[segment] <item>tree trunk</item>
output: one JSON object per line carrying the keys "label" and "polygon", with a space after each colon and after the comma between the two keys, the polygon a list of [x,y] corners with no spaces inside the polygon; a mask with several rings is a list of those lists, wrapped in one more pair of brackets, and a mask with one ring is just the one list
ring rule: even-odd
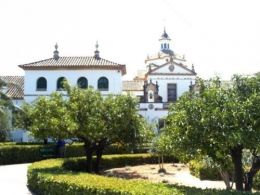
{"label": "tree trunk", "polygon": [[224,170],[223,171],[220,167],[219,172],[226,186],[227,191],[228,190],[231,190],[232,189],[232,185],[230,185],[230,176],[228,172]]}
{"label": "tree trunk", "polygon": [[244,149],[240,146],[236,146],[235,148],[231,149],[231,151],[232,161],[234,165],[235,177],[236,190],[243,191],[244,187],[243,189],[243,175],[242,158],[242,149]]}
{"label": "tree trunk", "polygon": [[254,158],[253,156],[253,161],[252,166],[249,172],[245,174],[245,191],[250,191],[250,192],[252,191],[253,183],[253,178],[259,170],[260,168],[260,157],[256,156]]}
{"label": "tree trunk", "polygon": [[48,143],[48,138],[44,138],[43,142],[44,140],[44,145],[47,145]]}
{"label": "tree trunk", "polygon": [[96,147],[96,160],[95,169],[95,173],[99,173],[100,169],[100,162],[102,157],[103,151],[106,145],[106,139],[104,139],[100,141]]}
{"label": "tree trunk", "polygon": [[93,152],[93,148],[90,143],[86,142],[84,142],[84,147],[86,158],[87,159],[86,162],[86,171],[89,173],[93,172],[92,171],[92,160]]}

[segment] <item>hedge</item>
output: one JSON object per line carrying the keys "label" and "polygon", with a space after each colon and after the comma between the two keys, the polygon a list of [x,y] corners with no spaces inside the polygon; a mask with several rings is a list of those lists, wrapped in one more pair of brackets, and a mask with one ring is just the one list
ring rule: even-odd
{"label": "hedge", "polygon": [[[222,179],[219,173],[217,168],[210,167],[208,166],[204,163],[199,161],[193,160],[189,162],[189,165],[190,173],[196,177],[200,178],[202,180],[222,180]],[[253,188],[256,190],[260,190],[260,171],[257,171],[259,172],[255,175],[253,183]],[[232,171],[230,169],[230,175]]]}
{"label": "hedge", "polygon": [[[147,153],[142,153],[144,154],[134,154],[114,155],[103,155],[102,158],[100,166],[101,169],[107,169],[117,167],[131,166],[145,164],[157,164],[158,162],[158,157]],[[64,169],[75,171],[81,171],[85,172],[86,170],[86,159],[85,157],[82,157],[78,158],[73,158],[65,159],[62,166],[64,167]],[[165,157],[164,158],[164,162],[167,163],[174,163],[179,161],[173,156],[167,156]],[[95,163],[95,156],[93,159],[93,163]]]}
{"label": "hedge", "polygon": [[[46,160],[34,163],[29,167],[27,177],[28,175],[28,186],[30,190],[38,194],[47,195],[47,194],[58,195],[76,195],[80,194],[111,195],[156,195],[154,194],[163,195],[207,195],[227,195],[232,194],[236,195],[249,194],[251,193],[243,193],[234,191],[218,190],[212,190],[208,189],[204,190],[193,188],[181,186],[169,185],[161,183],[159,184],[150,183],[149,181],[132,179],[133,180],[120,179],[122,178],[109,177],[79,172],[75,172],[64,170],[62,167],[63,160],[59,159],[53,159],[49,160]],[[112,160],[113,158],[111,155],[110,157]]]}
{"label": "hedge", "polygon": [[[41,148],[54,148],[54,151],[56,146],[57,145],[53,144],[44,145],[37,143],[21,143],[7,142],[3,142],[1,143],[0,144],[0,165],[11,164],[25,163],[29,163],[41,160],[46,159],[46,157],[42,156],[40,152]],[[77,143],[70,145],[66,145],[65,153],[65,157],[75,157],[84,156],[85,154],[84,150],[83,145],[82,143]],[[127,150],[122,146],[118,145],[111,145],[104,150],[104,154],[119,154],[126,153]],[[136,152],[140,152],[144,150],[140,150]]]}
{"label": "hedge", "polygon": [[202,180],[222,180],[222,179],[219,172],[217,168],[208,166],[204,163],[200,161],[193,160],[189,162],[189,165],[190,173],[196,177],[200,178]]}
{"label": "hedge", "polygon": [[253,184],[253,188],[256,190],[260,190],[260,171],[258,171],[254,178]]}
{"label": "hedge", "polygon": [[[44,159],[46,158],[40,154],[40,149],[45,148],[54,148],[57,146],[53,145],[16,145],[10,144],[12,145],[4,145],[0,146],[0,165],[9,164],[28,163],[38,161]],[[66,146],[66,157],[82,156],[82,154],[84,154],[81,150],[82,146],[80,145],[73,145],[69,146]]]}

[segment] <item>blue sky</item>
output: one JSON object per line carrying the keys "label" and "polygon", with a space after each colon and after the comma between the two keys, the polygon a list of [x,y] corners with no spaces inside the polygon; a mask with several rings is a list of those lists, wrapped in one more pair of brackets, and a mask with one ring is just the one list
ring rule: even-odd
{"label": "blue sky", "polygon": [[0,5],[0,53],[0,75],[24,75],[23,71],[16,65],[52,57],[55,43],[58,43],[61,56],[88,56],[93,55],[96,40],[99,41],[101,57],[127,65],[127,75],[124,79],[130,79],[135,75],[137,70],[144,68],[144,60],[148,54],[158,53],[159,45],[158,40],[165,26],[172,40],[172,49],[179,54],[184,54],[189,62],[193,63],[199,76],[206,78],[218,75],[225,79],[229,79],[231,75],[236,73],[249,74],[260,71],[260,15],[259,8],[260,2],[255,0],[148,0],[74,0],[1,0]]}

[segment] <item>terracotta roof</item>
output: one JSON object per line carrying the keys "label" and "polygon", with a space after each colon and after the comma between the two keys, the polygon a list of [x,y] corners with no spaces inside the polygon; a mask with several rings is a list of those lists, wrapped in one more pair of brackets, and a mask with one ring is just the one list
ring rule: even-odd
{"label": "terracotta roof", "polygon": [[23,99],[24,97],[24,77],[22,76],[0,76],[0,79],[4,81],[7,85],[6,95],[12,99]]}
{"label": "terracotta roof", "polygon": [[135,80],[133,81],[123,81],[123,91],[143,91],[144,80]]}
{"label": "terracotta roof", "polygon": [[56,60],[53,58],[51,58],[26,64],[19,65],[22,69],[27,70],[33,70],[38,69],[36,70],[49,69],[107,69],[118,70],[122,71],[122,75],[126,74],[126,69],[125,65],[119,64],[105,59],[99,58],[101,59],[96,59],[95,57],[89,56],[83,56],[81,57],[77,56],[74,56],[70,57],[60,57]]}

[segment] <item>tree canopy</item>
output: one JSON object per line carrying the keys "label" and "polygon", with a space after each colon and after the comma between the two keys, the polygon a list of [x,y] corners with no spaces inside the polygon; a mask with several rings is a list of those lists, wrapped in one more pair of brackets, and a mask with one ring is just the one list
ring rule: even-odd
{"label": "tree canopy", "polygon": [[[224,169],[228,166],[229,161],[225,159],[230,157],[234,165],[235,172],[236,188],[243,191],[243,176],[244,171],[242,165],[242,153],[243,149],[248,149],[255,157],[258,152],[260,141],[260,78],[258,75],[249,77],[235,75],[228,86],[223,85],[217,77],[208,82],[201,80],[197,81],[197,90],[188,92],[182,96],[178,102],[171,107],[167,119],[167,125],[166,129],[167,135],[171,137],[171,142],[174,152],[181,158],[185,160],[193,159],[197,156],[206,155],[210,157]],[[251,187],[246,189],[251,191]]]}
{"label": "tree canopy", "polygon": [[60,93],[55,93],[48,97],[41,97],[31,104],[24,106],[24,113],[27,113],[21,117],[23,123],[33,134],[36,138],[43,138],[50,137],[58,139],[71,138],[77,138],[84,143],[87,160],[87,169],[90,173],[91,169],[93,152],[96,152],[97,160],[95,170],[97,173],[99,170],[99,164],[103,151],[109,144],[116,143],[124,144],[130,147],[134,150],[137,144],[142,142],[151,137],[152,131],[149,127],[144,119],[138,114],[137,105],[137,101],[129,95],[110,95],[102,98],[101,93],[91,88],[83,89],[66,85],[67,92],[65,95]]}
{"label": "tree canopy", "polygon": [[11,118],[11,114],[13,110],[13,105],[11,99],[7,96],[3,90],[4,90],[4,87],[6,87],[6,83],[0,79],[0,141],[6,141],[6,140],[8,133],[7,133],[11,128],[12,121]]}

